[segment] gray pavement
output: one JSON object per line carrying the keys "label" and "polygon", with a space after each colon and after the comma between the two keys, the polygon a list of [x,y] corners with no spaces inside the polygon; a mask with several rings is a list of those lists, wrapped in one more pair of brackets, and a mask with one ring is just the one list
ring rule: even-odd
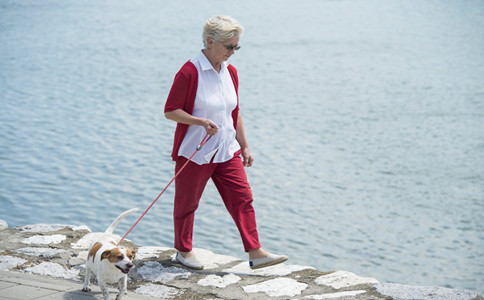
{"label": "gray pavement", "polygon": [[[0,270],[0,299],[11,300],[25,300],[29,299],[44,300],[84,300],[103,299],[102,294],[98,286],[91,285],[92,292],[82,292],[82,283],[69,280],[31,274],[13,271],[4,271]],[[132,292],[128,292],[127,299],[148,300],[153,300],[154,298],[137,294]],[[110,291],[111,300],[116,298],[117,290],[113,288]]]}

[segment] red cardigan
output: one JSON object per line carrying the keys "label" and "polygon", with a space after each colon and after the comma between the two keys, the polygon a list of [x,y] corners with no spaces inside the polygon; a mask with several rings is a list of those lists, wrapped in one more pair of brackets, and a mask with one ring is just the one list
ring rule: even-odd
{"label": "red cardigan", "polygon": [[[165,105],[164,112],[169,112],[178,109],[182,109],[192,115],[196,96],[198,84],[198,72],[194,64],[189,61],[182,66],[182,67],[176,75]],[[178,158],[178,151],[188,129],[189,125],[177,123],[174,139],[174,143],[172,153],[172,158],[175,162]],[[238,90],[238,80],[236,68],[229,64],[227,67],[231,76],[237,96],[237,104],[232,113],[233,122],[235,131],[237,128],[237,124],[239,107]]]}

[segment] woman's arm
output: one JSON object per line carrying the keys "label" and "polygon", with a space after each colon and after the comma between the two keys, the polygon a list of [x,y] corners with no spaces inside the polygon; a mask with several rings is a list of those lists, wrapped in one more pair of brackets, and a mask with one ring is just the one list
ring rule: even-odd
{"label": "woman's arm", "polygon": [[196,125],[201,126],[205,128],[207,132],[211,129],[210,134],[212,136],[216,134],[218,130],[218,126],[212,121],[208,119],[201,118],[195,117],[189,114],[181,109],[176,109],[176,110],[165,112],[165,117],[170,120],[180,123],[188,125]]}
{"label": "woman's arm", "polygon": [[241,147],[241,152],[243,160],[243,165],[246,167],[251,167],[252,165],[254,160],[250,152],[250,151],[247,138],[246,139],[245,131],[243,123],[242,115],[241,114],[239,110],[238,117],[236,133],[236,139],[237,141]]}

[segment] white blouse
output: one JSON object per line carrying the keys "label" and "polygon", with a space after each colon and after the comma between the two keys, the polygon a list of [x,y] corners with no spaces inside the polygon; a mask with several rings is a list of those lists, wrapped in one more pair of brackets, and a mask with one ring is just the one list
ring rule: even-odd
{"label": "white blouse", "polygon": [[[229,71],[227,68],[228,63],[224,62],[221,67],[220,73],[216,72],[211,64],[201,50],[199,55],[191,60],[198,70],[198,84],[194,107],[192,114],[193,116],[212,120],[219,128],[218,132],[198,151],[192,159],[192,161],[200,165],[209,163],[213,157],[213,163],[218,163],[227,161],[231,159],[236,151],[240,150],[240,146],[235,138],[236,132],[233,125],[232,112],[235,108],[237,104],[237,96],[233,82]],[[191,156],[206,134],[205,128],[198,125],[190,125],[182,143],[179,149],[178,155],[188,158]]]}

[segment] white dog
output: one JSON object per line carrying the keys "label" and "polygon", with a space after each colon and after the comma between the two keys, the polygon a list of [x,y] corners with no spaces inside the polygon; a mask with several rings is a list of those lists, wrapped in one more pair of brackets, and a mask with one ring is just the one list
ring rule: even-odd
{"label": "white dog", "polygon": [[120,300],[127,291],[127,274],[134,266],[132,262],[135,256],[135,252],[131,249],[123,247],[116,246],[116,242],[111,235],[122,219],[126,216],[138,210],[134,209],[128,210],[119,215],[107,229],[103,235],[93,240],[90,246],[86,263],[86,272],[84,284],[82,291],[86,292],[90,291],[90,277],[91,271],[95,274],[99,285],[103,294],[104,300],[110,300],[107,284],[118,283],[119,294],[117,295],[116,299]]}

